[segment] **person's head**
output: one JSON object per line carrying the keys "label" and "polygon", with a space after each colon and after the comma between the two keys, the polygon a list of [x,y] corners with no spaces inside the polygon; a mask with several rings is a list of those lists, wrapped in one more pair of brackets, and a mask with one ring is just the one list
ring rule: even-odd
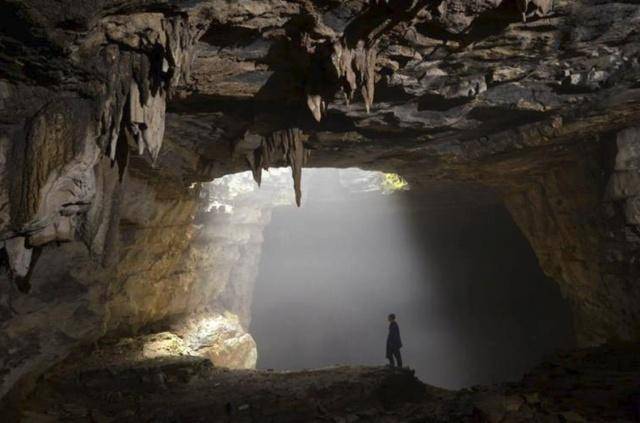
{"label": "person's head", "polygon": [[395,321],[396,317],[394,313],[388,315],[388,321],[391,322]]}

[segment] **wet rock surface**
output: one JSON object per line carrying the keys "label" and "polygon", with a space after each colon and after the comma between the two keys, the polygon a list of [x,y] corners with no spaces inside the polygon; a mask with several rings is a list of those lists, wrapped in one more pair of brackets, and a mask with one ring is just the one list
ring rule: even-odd
{"label": "wet rock surface", "polygon": [[562,354],[535,368],[521,382],[495,386],[476,387],[459,391],[449,391],[422,384],[410,371],[377,367],[339,367],[295,372],[243,371],[216,368],[206,359],[179,355],[176,351],[155,359],[132,357],[124,350],[114,350],[114,346],[100,345],[87,357],[87,352],[74,356],[44,376],[43,381],[22,406],[14,410],[16,421],[26,422],[69,421],[164,421],[187,422],[207,421],[234,422],[497,422],[637,422],[640,400],[640,362],[638,345],[606,346]]}

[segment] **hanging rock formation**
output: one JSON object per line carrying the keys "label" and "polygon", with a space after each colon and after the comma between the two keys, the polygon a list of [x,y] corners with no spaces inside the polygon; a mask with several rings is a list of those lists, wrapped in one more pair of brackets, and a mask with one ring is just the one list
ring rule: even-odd
{"label": "hanging rock formation", "polygon": [[[359,40],[353,49],[345,45],[343,40],[333,42],[333,50],[330,59],[335,71],[340,89],[343,93],[346,104],[350,104],[359,87],[365,107],[368,114],[373,103],[376,77],[375,69],[376,65],[377,49],[376,45],[367,46],[364,40]],[[312,86],[321,84],[325,81],[316,82],[307,88],[307,105],[316,121],[320,122],[327,112],[327,104],[332,98],[322,98],[321,90]]]}
{"label": "hanging rock formation", "polygon": [[262,170],[267,170],[272,166],[282,162],[291,167],[296,200],[296,204],[300,207],[302,194],[301,187],[302,168],[308,160],[309,152],[305,151],[304,144],[305,135],[298,128],[286,129],[288,130],[277,131],[262,139],[261,145],[246,157],[252,170],[255,182],[260,186],[262,177]]}
{"label": "hanging rock formation", "polygon": [[[68,32],[62,36],[53,32],[41,44],[63,42],[64,37],[71,38],[73,46],[67,54],[68,68],[63,71],[97,72],[96,79],[91,81],[61,81],[67,90],[82,92],[81,96],[63,95],[40,106],[37,98],[55,96],[55,90],[38,92],[33,90],[25,99],[18,99],[24,89],[22,81],[7,85],[5,103],[24,104],[10,118],[2,131],[12,143],[7,176],[11,215],[1,221],[0,239],[7,240],[7,253],[13,264],[20,260],[20,266],[12,265],[12,272],[23,290],[28,290],[29,262],[33,249],[54,242],[83,241],[93,253],[107,260],[117,247],[117,210],[130,148],[142,155],[148,150],[152,162],[156,160],[164,137],[165,106],[172,89],[187,76],[190,50],[201,31],[195,21],[184,15],[142,12],[129,15],[92,16],[92,32],[73,38]],[[16,5],[13,20],[30,16],[39,23],[39,11]],[[37,84],[43,76],[26,72],[24,78],[33,78],[23,82]],[[54,23],[40,22],[43,33]],[[33,118],[27,118],[30,109],[39,109]],[[20,119],[26,117],[24,131],[20,126]],[[26,63],[34,59],[27,54]],[[114,173],[105,168],[117,168]]]}
{"label": "hanging rock formation", "polygon": [[[199,0],[184,2],[157,0],[68,0],[62,3],[33,0],[0,2],[0,279],[0,397],[23,386],[77,347],[109,333],[135,333],[139,329],[206,309],[237,314],[242,324],[248,320],[250,296],[242,285],[252,277],[265,216],[246,204],[237,215],[204,210],[201,183],[251,167],[260,182],[261,170],[274,165],[291,165],[299,202],[301,168],[306,158],[302,133],[309,137],[313,167],[356,167],[399,173],[415,187],[447,181],[478,183],[498,191],[531,244],[544,271],[557,282],[571,303],[578,339],[585,346],[613,339],[640,340],[640,292],[637,287],[640,246],[637,189],[637,128],[640,117],[640,40],[637,2],[553,1],[553,15],[545,1],[518,2],[495,0],[389,1]],[[337,102],[341,89],[350,101],[360,92],[365,108]],[[239,232],[229,229],[228,221],[241,222]]]}
{"label": "hanging rock formation", "polygon": [[[342,92],[347,106],[353,101],[355,93],[359,88],[367,114],[369,113],[374,100],[376,76],[376,64],[379,39],[383,34],[402,22],[408,22],[424,8],[427,2],[418,0],[406,1],[369,1],[369,8],[360,16],[349,23],[340,36],[324,29],[326,27],[319,16],[314,16],[316,33],[325,34],[329,33],[330,39],[321,39],[318,45],[311,44],[309,37],[305,38],[307,51],[313,55],[310,81],[306,86],[307,105],[316,121],[320,122],[327,111],[327,104],[331,102],[337,90]],[[334,75],[327,75],[326,69],[329,63],[332,65]],[[332,46],[329,50],[324,45]]]}

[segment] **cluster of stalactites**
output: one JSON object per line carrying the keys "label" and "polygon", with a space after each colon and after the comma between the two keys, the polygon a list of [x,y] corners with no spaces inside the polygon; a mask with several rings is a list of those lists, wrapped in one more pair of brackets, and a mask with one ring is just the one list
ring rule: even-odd
{"label": "cluster of stalactites", "polygon": [[304,137],[302,131],[297,128],[291,128],[289,129],[277,131],[262,139],[260,146],[247,156],[248,161],[252,171],[254,179],[259,186],[261,184],[262,170],[268,170],[270,166],[283,162],[291,167],[297,206],[301,206],[301,185],[302,167],[306,164],[309,154],[304,148]]}
{"label": "cluster of stalactites", "polygon": [[[333,43],[333,51],[331,55],[331,62],[337,74],[347,104],[353,101],[356,91],[360,90],[367,113],[369,112],[374,100],[375,82],[375,68],[377,56],[377,48],[375,43],[371,46],[367,46],[365,41],[361,40],[352,48],[347,46],[344,40],[338,40]],[[320,94],[310,93],[307,97],[307,104],[316,121],[320,122],[327,109],[327,99],[323,99]]]}

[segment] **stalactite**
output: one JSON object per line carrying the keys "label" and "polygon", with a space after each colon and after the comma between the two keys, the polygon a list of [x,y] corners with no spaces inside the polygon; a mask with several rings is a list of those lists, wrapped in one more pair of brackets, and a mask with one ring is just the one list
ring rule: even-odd
{"label": "stalactite", "polygon": [[[166,103],[166,96],[164,90],[159,90],[156,95],[146,95],[146,99],[137,83],[133,79],[129,94],[129,125],[125,128],[129,130],[136,141],[138,149],[138,154],[142,155],[147,150],[155,162],[160,150],[164,134],[164,127]],[[113,154],[115,159],[115,148]]]}
{"label": "stalactite", "polygon": [[41,251],[41,247],[32,247],[28,245],[26,237],[21,236],[8,239],[4,243],[4,247],[8,263],[9,271],[12,279],[20,292],[27,293],[30,291],[31,287],[30,281],[32,272],[40,255]]}
{"label": "stalactite", "polygon": [[326,104],[320,95],[307,95],[307,105],[309,108],[316,121],[321,122],[322,116],[326,114]]}
{"label": "stalactite", "polygon": [[32,249],[26,246],[26,237],[14,237],[16,238],[11,238],[5,241],[5,246],[8,259],[9,267],[14,276],[23,277],[27,275],[31,263],[32,253]]}
{"label": "stalactite", "polygon": [[[375,42],[371,45],[360,39],[354,48],[349,48],[343,38],[334,42],[330,59],[339,81],[339,87],[344,92],[345,100],[348,105],[354,98],[355,93],[359,87],[367,113],[369,112],[374,100],[375,82],[375,68],[377,56],[377,46]],[[327,104],[332,98],[325,98],[316,90],[308,89],[307,98],[307,106],[318,123],[326,115]],[[316,80],[312,83],[322,87],[322,83],[318,84]]]}
{"label": "stalactite", "polygon": [[364,41],[359,41],[353,55],[354,59],[354,63],[359,80],[362,95],[367,113],[368,114],[373,103],[375,84],[375,65],[377,57],[377,50],[376,46],[366,47]]}
{"label": "stalactite", "polygon": [[[322,41],[313,43],[312,37],[301,36],[305,50],[313,55],[311,74],[306,87],[307,106],[318,123],[326,113],[327,105],[339,90],[343,91],[347,105],[353,100],[355,93],[359,88],[367,113],[369,113],[374,100],[376,74],[375,70],[378,53],[378,42],[385,33],[401,22],[409,22],[424,8],[429,4],[428,0],[395,1],[383,0],[370,0],[366,11],[351,21],[341,35],[322,36],[325,32],[320,16],[314,16],[317,25],[311,31],[315,34],[321,34]],[[537,5],[551,0],[529,0]],[[328,76],[325,70],[332,67],[335,72]],[[333,46],[329,54],[324,46]]]}
{"label": "stalactite", "polygon": [[268,136],[263,138],[260,146],[247,156],[247,160],[251,168],[254,179],[259,186],[261,183],[262,169],[267,170],[272,166],[282,162],[290,166],[292,170],[292,175],[297,205],[301,206],[301,187],[302,167],[305,165],[309,155],[309,151],[305,151],[303,142],[304,138],[302,131],[296,127],[288,129],[274,132]]}

